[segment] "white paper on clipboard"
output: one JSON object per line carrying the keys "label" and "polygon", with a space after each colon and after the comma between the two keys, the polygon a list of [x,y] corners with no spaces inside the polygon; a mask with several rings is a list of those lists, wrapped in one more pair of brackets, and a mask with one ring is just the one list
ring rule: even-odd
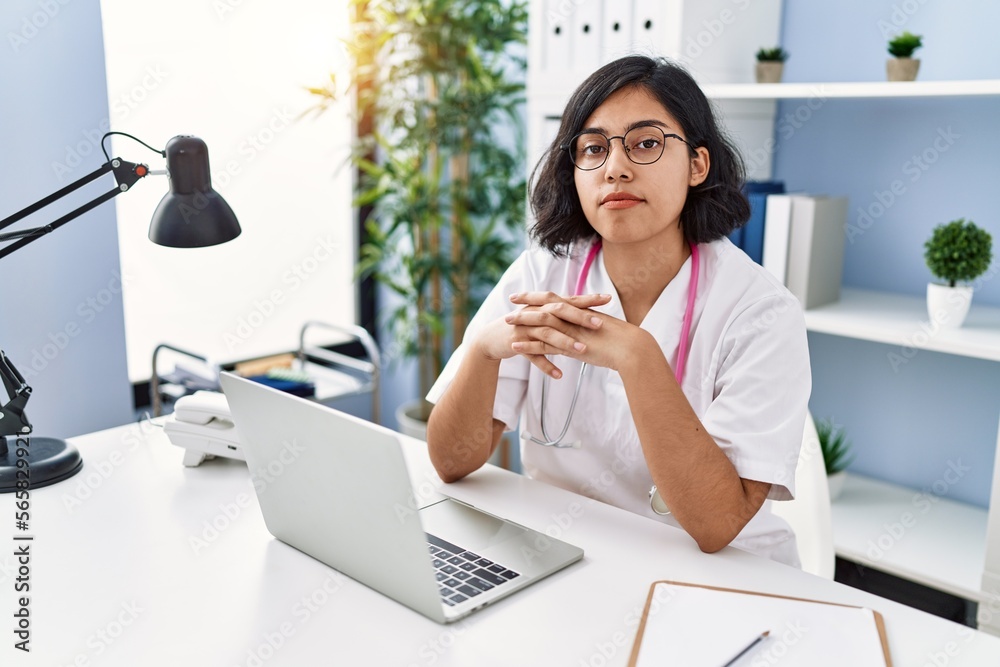
{"label": "white paper on clipboard", "polygon": [[676,665],[718,667],[725,664],[766,630],[770,635],[739,659],[738,665],[770,664],[776,660],[782,664],[807,665],[814,667],[892,667],[881,616],[871,609],[729,589],[724,589],[672,582],[655,582],[651,588],[630,661],[630,667],[648,667],[654,665]]}

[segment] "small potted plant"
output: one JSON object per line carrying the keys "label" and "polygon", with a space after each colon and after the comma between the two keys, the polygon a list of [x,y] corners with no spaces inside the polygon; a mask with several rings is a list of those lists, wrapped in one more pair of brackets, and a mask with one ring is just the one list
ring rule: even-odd
{"label": "small potted plant", "polygon": [[973,292],[973,286],[959,283],[971,281],[985,273],[992,262],[991,235],[966,219],[959,219],[937,226],[925,244],[925,261],[932,274],[945,284],[929,282],[927,289],[928,312],[931,323],[950,328],[960,327],[968,312]]}
{"label": "small potted plant", "polygon": [[816,422],[816,429],[828,479],[829,491],[831,501],[837,498],[841,494],[846,475],[846,468],[851,461],[850,450],[851,446],[841,425],[835,424],[832,419],[823,419]]}
{"label": "small potted plant", "polygon": [[783,71],[783,64],[790,54],[780,47],[772,48],[760,48],[756,54],[756,81],[759,83],[780,83]]}
{"label": "small potted plant", "polygon": [[922,36],[916,35],[904,30],[903,33],[895,37],[888,42],[888,52],[894,57],[887,60],[886,66],[887,70],[887,77],[889,81],[912,81],[916,78],[921,60],[912,58],[913,53],[922,46]]}

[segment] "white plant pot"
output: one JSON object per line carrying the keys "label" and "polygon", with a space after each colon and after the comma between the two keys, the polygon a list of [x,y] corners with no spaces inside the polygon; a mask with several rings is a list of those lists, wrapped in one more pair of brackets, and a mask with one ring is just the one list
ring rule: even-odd
{"label": "white plant pot", "polygon": [[395,415],[400,433],[425,441],[427,437],[427,422],[420,418],[422,406],[422,402],[419,400],[401,404],[396,410]]}
{"label": "white plant pot", "polygon": [[841,495],[846,477],[847,474],[844,470],[839,472],[828,475],[827,478],[829,489],[829,494],[831,502],[837,499]]}
{"label": "white plant pot", "polygon": [[951,287],[930,282],[927,287],[927,298],[928,314],[932,325],[944,328],[959,328],[964,321],[970,308],[973,291],[972,286],[961,286]]}

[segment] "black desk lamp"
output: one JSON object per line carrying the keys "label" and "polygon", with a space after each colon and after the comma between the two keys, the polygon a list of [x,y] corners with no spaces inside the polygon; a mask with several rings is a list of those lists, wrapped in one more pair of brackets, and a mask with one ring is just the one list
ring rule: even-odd
{"label": "black desk lamp", "polygon": [[[102,137],[101,146],[108,161],[96,170],[0,222],[2,230],[109,172],[114,174],[118,186],[45,226],[14,232],[0,233],[0,242],[16,241],[0,249],[0,259],[60,227],[73,219],[128,190],[140,179],[152,173],[146,165],[109,158],[103,142],[111,135],[121,135],[131,138],[166,158],[170,190],[161,200],[153,215],[149,232],[150,240],[160,245],[183,248],[202,247],[224,243],[240,236],[241,230],[233,211],[221,196],[212,189],[207,146],[202,140],[192,136],[178,136],[171,139],[163,152],[130,135],[119,132],[109,132]],[[0,350],[0,376],[10,401],[0,406],[0,493],[11,492],[19,488],[38,488],[69,478],[82,468],[82,459],[77,449],[64,441],[51,438],[28,438],[33,429],[23,410],[32,390],[4,353]],[[10,436],[16,439],[11,448],[8,442]]]}

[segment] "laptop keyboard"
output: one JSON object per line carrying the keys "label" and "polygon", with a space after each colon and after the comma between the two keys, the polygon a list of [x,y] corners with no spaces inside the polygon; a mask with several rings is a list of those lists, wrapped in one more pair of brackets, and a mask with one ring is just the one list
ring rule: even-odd
{"label": "laptop keyboard", "polygon": [[519,577],[519,573],[427,533],[428,544],[442,600],[450,606],[463,602],[493,588],[507,583]]}

